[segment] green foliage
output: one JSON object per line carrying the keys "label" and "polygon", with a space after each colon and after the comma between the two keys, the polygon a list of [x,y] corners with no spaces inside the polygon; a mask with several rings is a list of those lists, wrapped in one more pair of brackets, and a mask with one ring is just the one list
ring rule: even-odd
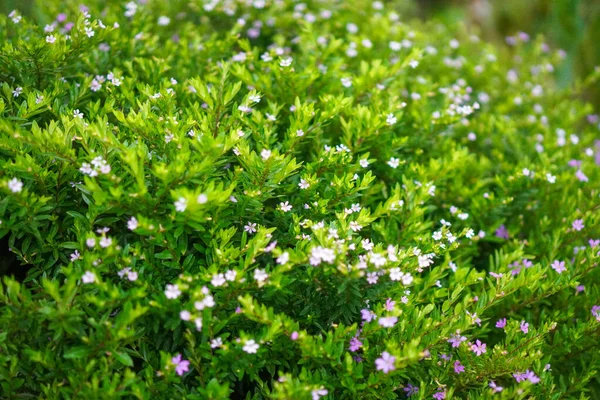
{"label": "green foliage", "polygon": [[[133,3],[90,1],[82,12],[77,2],[49,0],[35,6],[39,14],[56,22],[28,20],[17,13],[0,17],[0,234],[27,276],[21,280],[5,275],[0,286],[0,379],[2,398],[195,399],[388,399],[413,397],[522,399],[595,398],[600,396],[598,339],[600,332],[598,269],[600,231],[598,122],[590,105],[577,98],[584,88],[597,84],[600,72],[567,89],[557,88],[554,72],[563,55],[545,46],[542,39],[516,41],[511,53],[499,50],[465,31],[432,23],[401,22],[405,3],[254,1],[153,1]],[[495,327],[505,317],[506,327]]]}

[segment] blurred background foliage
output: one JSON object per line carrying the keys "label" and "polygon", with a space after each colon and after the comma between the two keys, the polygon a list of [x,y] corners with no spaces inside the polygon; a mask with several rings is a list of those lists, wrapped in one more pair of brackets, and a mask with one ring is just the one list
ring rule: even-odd
{"label": "blurred background foliage", "polygon": [[[563,49],[567,52],[567,58],[557,71],[560,85],[565,87],[588,75],[596,68],[600,68],[600,0],[389,0],[383,2],[397,7],[399,11],[413,10],[414,15],[422,19],[436,19],[448,24],[462,24],[479,34],[486,40],[496,42],[504,42],[506,37],[514,35],[519,31],[525,32],[534,38],[542,34],[551,46]],[[40,9],[35,7],[36,1],[43,2],[43,0],[0,0],[0,12],[7,13],[14,9],[18,10],[45,23],[49,23],[54,17],[39,15]],[[592,87],[585,92],[585,98],[600,108],[600,87]],[[339,4],[341,0],[320,0],[320,7],[325,7],[328,2]],[[118,2],[125,4],[126,0],[106,0],[107,3]],[[64,1],[73,7],[74,1]],[[85,4],[85,0],[81,0],[80,4]]]}
{"label": "blurred background foliage", "polygon": [[[550,46],[564,49],[567,53],[567,58],[557,71],[560,85],[566,86],[588,75],[600,66],[600,0],[417,0],[419,16],[425,19],[434,18],[450,24],[464,21],[467,26],[476,30],[487,40],[498,42],[521,31],[527,33],[533,38],[542,34]],[[594,103],[596,107],[600,106],[600,87],[594,87],[585,92],[586,99]]]}

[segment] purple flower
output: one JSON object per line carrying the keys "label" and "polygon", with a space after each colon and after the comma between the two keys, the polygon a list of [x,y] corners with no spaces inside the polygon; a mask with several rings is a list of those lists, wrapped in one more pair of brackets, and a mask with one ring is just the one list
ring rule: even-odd
{"label": "purple flower", "polygon": [[407,396],[407,397],[411,397],[413,395],[417,394],[419,390],[419,387],[417,386],[413,386],[412,384],[408,383],[403,389]]}
{"label": "purple flower", "polygon": [[457,334],[455,334],[451,335],[450,339],[446,340],[450,343],[451,343],[453,348],[459,347],[462,342],[467,340],[468,339],[464,336],[461,336],[458,331]]}
{"label": "purple flower", "polygon": [[189,366],[190,362],[187,360],[183,360],[181,354],[178,354],[172,358],[171,362],[172,362],[176,369],[176,373],[180,376],[181,376],[186,372],[189,370]]}
{"label": "purple flower", "polygon": [[572,228],[577,231],[581,231],[584,227],[583,219],[575,219],[572,224]]}
{"label": "purple flower", "polygon": [[[444,390],[438,392],[433,395],[433,398],[437,400],[444,400],[446,397],[446,391]],[[438,390],[440,390],[439,388]]]}
{"label": "purple flower", "polygon": [[576,177],[579,181],[584,182],[588,182],[589,180],[587,176],[582,172],[584,171],[578,170],[576,173]]}
{"label": "purple flower", "polygon": [[600,306],[598,305],[594,305],[591,310],[593,316],[600,322]]}
{"label": "purple flower", "polygon": [[524,381],[525,380],[529,380],[532,384],[536,384],[540,382],[540,378],[533,372],[529,370],[525,371],[527,372],[521,373],[514,373],[513,376],[516,380],[518,382]]}
{"label": "purple flower", "polygon": [[496,328],[504,329],[506,326],[507,320],[506,318],[502,318],[496,322]]}
{"label": "purple flower", "polygon": [[471,345],[471,350],[478,356],[479,356],[484,353],[486,353],[486,344],[481,342],[480,340],[476,340],[476,343]]}
{"label": "purple flower", "polygon": [[395,369],[394,363],[396,359],[396,358],[387,352],[384,351],[381,356],[381,357],[375,360],[376,368],[379,371],[383,371],[384,375],[391,371]]}
{"label": "purple flower", "polygon": [[555,260],[551,265],[552,268],[559,274],[560,274],[565,271],[566,271],[565,263],[566,262],[562,261]]}
{"label": "purple flower", "polygon": [[361,346],[362,348],[362,343],[357,337],[353,337],[350,341],[350,343],[349,350],[353,352],[357,351]]}
{"label": "purple flower", "polygon": [[597,240],[590,239],[589,242],[589,244],[592,249],[598,246],[599,244],[600,246],[600,239],[595,239]]}
{"label": "purple flower", "polygon": [[509,239],[509,235],[508,231],[504,225],[502,225],[495,231],[495,235],[500,238],[507,239]]}
{"label": "purple flower", "polygon": [[454,364],[454,372],[457,374],[459,374],[465,371],[465,367],[462,365],[461,365],[460,361],[456,360]]}
{"label": "purple flower", "polygon": [[583,285],[578,285],[577,287],[576,285],[576,289],[575,287],[577,293],[583,292],[585,290],[585,286]]}
{"label": "purple flower", "polygon": [[580,160],[573,159],[568,162],[569,167],[578,168],[582,165],[582,161]]}
{"label": "purple flower", "polygon": [[361,315],[362,319],[366,322],[369,322],[373,320],[376,316],[371,310],[366,309],[362,309],[361,311]]}
{"label": "purple flower", "polygon": [[493,391],[497,393],[502,392],[503,388],[504,387],[499,386],[493,381],[492,380],[489,384],[489,387],[493,389]]}
{"label": "purple flower", "polygon": [[520,325],[520,328],[523,333],[526,334],[528,333],[529,324],[525,321],[523,320]]}
{"label": "purple flower", "polygon": [[526,268],[530,268],[534,265],[533,264],[530,260],[524,259],[523,262],[523,266]]}

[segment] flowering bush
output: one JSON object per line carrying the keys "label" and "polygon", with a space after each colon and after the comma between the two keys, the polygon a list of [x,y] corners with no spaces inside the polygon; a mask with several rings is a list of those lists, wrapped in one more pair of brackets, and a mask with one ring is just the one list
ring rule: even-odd
{"label": "flowering bush", "polygon": [[267,0],[86,2],[47,0],[38,5],[39,14],[53,21],[32,22],[16,11],[0,18],[0,233],[26,277],[20,281],[5,275],[0,293],[0,386],[6,398],[272,399],[517,398],[599,398],[600,386],[596,372],[600,367],[599,202],[600,156],[598,115],[576,96],[586,85],[596,85],[600,72],[566,91],[554,87],[553,70],[564,55],[540,40],[517,34],[505,49],[495,49],[462,29],[404,21],[404,3]]}

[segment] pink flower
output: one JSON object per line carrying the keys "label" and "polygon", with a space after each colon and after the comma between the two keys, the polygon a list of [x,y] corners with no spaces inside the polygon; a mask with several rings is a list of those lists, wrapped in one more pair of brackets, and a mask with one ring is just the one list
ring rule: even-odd
{"label": "pink flower", "polygon": [[589,244],[592,249],[598,246],[599,244],[600,246],[600,239],[595,239],[597,240],[590,239],[589,242]]}
{"label": "pink flower", "polygon": [[572,228],[577,231],[581,231],[584,227],[583,219],[576,219],[572,224]]}
{"label": "pink flower", "polygon": [[[442,400],[446,399],[446,391],[444,390],[438,392],[433,395],[433,398],[437,400]],[[438,390],[440,390],[439,388]]]}
{"label": "pink flower", "polygon": [[526,321],[522,321],[520,325],[520,328],[523,333],[527,334],[528,332],[529,325]]}
{"label": "pink flower", "polygon": [[503,329],[505,328],[507,321],[506,317],[497,321],[495,326],[498,328]]}
{"label": "pink flower", "polygon": [[299,335],[298,332],[294,331],[290,336],[290,339],[294,341],[298,339]]}
{"label": "pink flower", "polygon": [[190,362],[187,360],[183,360],[181,354],[178,354],[172,358],[171,362],[172,362],[176,369],[176,373],[180,376],[181,376],[186,372],[189,370],[189,366]]}
{"label": "pink flower", "polygon": [[396,303],[395,301],[394,301],[390,298],[389,297],[386,301],[385,308],[387,311],[391,311],[393,310]]}
{"label": "pink flower", "polygon": [[465,367],[462,365],[461,365],[460,361],[456,360],[454,364],[454,372],[457,374],[459,374],[465,371]]}
{"label": "pink flower", "polygon": [[565,266],[565,262],[564,261],[560,261],[556,260],[552,263],[551,267],[559,274],[567,270]]}
{"label": "pink flower", "polygon": [[394,361],[395,363],[396,358],[387,352],[384,351],[381,356],[381,357],[375,360],[376,368],[379,372],[379,370],[386,374],[391,371],[395,370]]}
{"label": "pink flower", "polygon": [[476,343],[471,345],[471,350],[478,356],[479,356],[484,353],[486,353],[486,344],[481,342],[480,340],[476,340]]}
{"label": "pink flower", "polygon": [[393,327],[397,322],[398,321],[398,317],[392,316],[388,317],[384,317],[380,318],[378,322],[382,327],[389,328]]}

